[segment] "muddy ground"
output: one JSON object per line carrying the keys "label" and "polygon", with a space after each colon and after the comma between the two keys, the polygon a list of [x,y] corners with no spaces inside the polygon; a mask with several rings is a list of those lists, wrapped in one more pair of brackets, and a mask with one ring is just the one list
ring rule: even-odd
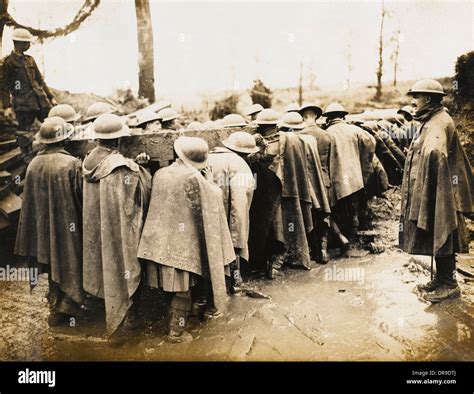
{"label": "muddy ground", "polygon": [[271,298],[267,299],[250,298],[242,294],[230,297],[228,312],[217,318],[205,321],[191,320],[192,343],[172,344],[164,340],[166,325],[166,304],[162,292],[144,291],[141,310],[143,326],[134,337],[127,338],[122,343],[107,341],[104,337],[104,321],[101,313],[88,321],[76,321],[74,327],[50,329],[47,324],[48,308],[45,296],[47,291],[47,278],[42,276],[40,282],[30,295],[29,285],[23,282],[0,282],[0,359],[5,360],[277,360],[474,360],[474,341],[473,337],[474,317],[474,253],[459,256],[459,280],[463,293],[462,298],[433,305],[421,301],[412,291],[414,286],[429,279],[430,258],[405,254],[395,247],[398,224],[396,218],[399,198],[396,192],[387,200],[375,200],[371,204],[375,212],[375,228],[380,234],[377,241],[387,247],[381,255],[370,254],[361,247],[350,252],[351,257],[336,257],[326,266],[314,264],[311,271],[287,270],[284,276],[271,281],[263,279],[251,279],[248,285]]}

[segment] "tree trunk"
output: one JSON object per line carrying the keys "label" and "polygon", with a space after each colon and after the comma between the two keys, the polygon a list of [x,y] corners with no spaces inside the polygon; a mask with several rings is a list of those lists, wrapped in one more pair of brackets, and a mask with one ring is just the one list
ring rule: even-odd
{"label": "tree trunk", "polygon": [[376,72],[377,80],[376,92],[373,100],[380,101],[382,94],[382,86],[383,64],[383,28],[384,24],[385,10],[383,0],[382,2],[382,6],[381,21],[379,41],[379,59],[377,73]]}
{"label": "tree trunk", "polygon": [[299,83],[299,87],[298,91],[299,91],[298,101],[300,106],[302,106],[303,100],[303,63],[301,60],[300,67],[300,74]]}
{"label": "tree trunk", "polygon": [[400,30],[398,29],[396,33],[396,46],[394,56],[394,71],[393,86],[395,87],[397,84],[397,76],[398,66],[398,62],[400,47]]}
{"label": "tree trunk", "polygon": [[150,9],[149,0],[135,0],[135,5],[137,25],[138,50],[139,66],[139,88],[138,93],[139,97],[143,97],[148,99],[151,104],[155,101],[154,74],[154,59],[153,38],[153,34]]}

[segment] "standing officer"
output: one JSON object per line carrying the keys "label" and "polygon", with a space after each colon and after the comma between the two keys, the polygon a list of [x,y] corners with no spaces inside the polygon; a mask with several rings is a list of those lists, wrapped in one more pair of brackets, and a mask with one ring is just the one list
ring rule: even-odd
{"label": "standing officer", "polygon": [[2,90],[3,88],[4,107],[11,107],[10,98],[11,94],[13,107],[21,131],[30,131],[32,125],[35,119],[43,122],[52,106],[56,105],[57,103],[53,95],[44,81],[42,76],[33,57],[24,53],[30,48],[33,37],[26,29],[14,29],[13,36],[14,50],[3,60],[2,75],[3,83]]}
{"label": "standing officer", "polygon": [[442,99],[445,94],[440,83],[434,80],[426,79],[415,83],[408,93],[412,98],[412,104],[416,109],[415,119],[420,122],[420,127],[411,144],[406,158],[402,190],[402,198],[400,228],[400,246],[406,253],[433,256],[436,263],[436,275],[429,283],[416,286],[423,298],[434,303],[447,299],[460,297],[460,290],[455,277],[456,266],[455,253],[468,251],[469,239],[464,221],[464,215],[473,212],[474,179],[470,163],[461,144],[452,119],[443,106]]}

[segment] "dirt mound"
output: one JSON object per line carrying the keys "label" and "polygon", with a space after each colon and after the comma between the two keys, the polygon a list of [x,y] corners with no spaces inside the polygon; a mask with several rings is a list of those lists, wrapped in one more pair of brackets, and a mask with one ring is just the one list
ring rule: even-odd
{"label": "dirt mound", "polygon": [[379,198],[375,197],[367,203],[374,219],[378,221],[383,220],[398,220],[400,216],[400,209],[401,199],[400,188],[399,186],[390,190],[385,193],[383,198]]}

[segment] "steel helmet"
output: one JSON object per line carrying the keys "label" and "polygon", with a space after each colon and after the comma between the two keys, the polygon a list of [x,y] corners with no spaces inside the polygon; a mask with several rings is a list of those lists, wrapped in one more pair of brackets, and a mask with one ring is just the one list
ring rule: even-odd
{"label": "steel helmet", "polygon": [[173,120],[179,117],[179,114],[173,109],[168,107],[163,109],[158,112],[158,118],[161,122],[165,122]]}
{"label": "steel helmet", "polygon": [[74,128],[71,124],[67,123],[64,119],[58,116],[53,116],[45,119],[40,128],[38,141],[43,144],[50,144],[59,142],[64,140],[70,136],[73,132]]}
{"label": "steel helmet", "polygon": [[412,95],[418,93],[432,94],[436,94],[444,96],[446,95],[441,84],[438,81],[430,79],[423,79],[416,82],[408,92],[407,95]]}
{"label": "steel helmet", "polygon": [[222,141],[222,144],[229,149],[237,152],[244,153],[255,153],[260,150],[256,145],[255,139],[250,133],[242,131],[238,131],[240,132],[235,132],[231,134],[228,138]]}
{"label": "steel helmet", "polygon": [[291,102],[293,103],[288,104],[285,109],[285,112],[297,112],[299,111],[299,107],[297,103],[295,102]]}
{"label": "steel helmet", "polygon": [[114,112],[115,110],[110,104],[103,102],[96,102],[91,105],[87,108],[85,117],[84,117],[83,121],[92,121],[96,119],[98,117],[103,114],[106,114]]}
{"label": "steel helmet", "polygon": [[129,117],[126,121],[128,126],[133,127],[137,127],[146,123],[158,120],[158,114],[152,110],[144,109],[143,110],[136,113]]}
{"label": "steel helmet", "polygon": [[297,112],[287,112],[283,117],[278,123],[278,127],[281,128],[285,128],[297,130],[304,129],[306,126],[301,115]]}
{"label": "steel helmet", "polygon": [[175,140],[174,145],[174,149],[178,157],[185,163],[199,169],[205,168],[207,166],[208,154],[209,148],[207,143],[203,138],[182,136]]}
{"label": "steel helmet", "polygon": [[29,31],[25,29],[21,28],[14,29],[11,40],[15,41],[26,42],[31,42],[33,41],[33,37]]}
{"label": "steel helmet", "polygon": [[414,113],[414,109],[411,105],[407,105],[405,106],[404,106],[397,111],[397,114],[405,114],[409,115],[410,118],[413,118]]}
{"label": "steel helmet", "polygon": [[280,114],[272,108],[268,108],[263,110],[258,114],[255,122],[259,125],[275,125],[277,124],[280,117]]}
{"label": "steel helmet", "polygon": [[217,127],[214,121],[209,120],[209,121],[204,122],[203,125],[203,129],[207,129],[207,130],[216,128]]}
{"label": "steel helmet", "polygon": [[114,114],[103,114],[98,117],[93,123],[92,128],[93,126],[94,137],[100,139],[113,139],[130,135],[130,129],[123,121],[120,117]]}
{"label": "steel helmet", "polygon": [[318,106],[314,104],[309,103],[305,103],[299,108],[299,112],[302,116],[304,110],[311,110],[315,112],[316,113],[316,117],[319,118],[322,114],[322,109]]}
{"label": "steel helmet", "polygon": [[262,111],[263,110],[263,106],[259,104],[254,104],[247,108],[247,109],[245,113],[246,116],[250,116],[258,113]]}
{"label": "steel helmet", "polygon": [[165,108],[171,108],[171,103],[165,100],[161,100],[161,101],[156,102],[145,108],[151,110],[158,113],[161,110]]}
{"label": "steel helmet", "polygon": [[214,127],[217,128],[222,128],[224,124],[223,119],[218,119],[214,121]]}
{"label": "steel helmet", "polygon": [[204,128],[203,124],[197,121],[193,121],[187,126],[186,130],[191,130],[189,131],[198,130],[204,130]]}
{"label": "steel helmet", "polygon": [[348,110],[347,112],[344,107],[339,103],[332,103],[328,105],[325,111],[322,115],[325,116],[332,113],[337,113],[345,115],[348,114]]}
{"label": "steel helmet", "polygon": [[77,121],[80,117],[81,115],[77,113],[73,107],[67,104],[60,104],[51,108],[51,109],[48,114],[48,117],[60,117],[63,119],[67,122],[73,122]]}
{"label": "steel helmet", "polygon": [[229,114],[224,117],[222,127],[226,128],[233,127],[242,127],[246,126],[246,123],[244,119],[241,115],[237,114]]}

